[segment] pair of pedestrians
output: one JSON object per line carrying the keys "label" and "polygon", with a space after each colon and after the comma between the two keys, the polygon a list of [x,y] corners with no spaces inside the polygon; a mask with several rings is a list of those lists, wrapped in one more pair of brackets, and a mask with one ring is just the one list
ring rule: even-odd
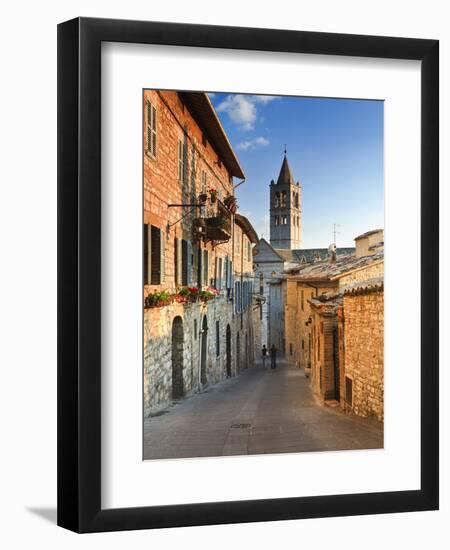
{"label": "pair of pedestrians", "polygon": [[277,348],[276,348],[273,343],[269,351],[265,345],[263,345],[262,350],[262,356],[263,368],[265,368],[266,359],[268,355],[270,355],[271,363],[271,369],[275,369],[276,367],[276,360]]}

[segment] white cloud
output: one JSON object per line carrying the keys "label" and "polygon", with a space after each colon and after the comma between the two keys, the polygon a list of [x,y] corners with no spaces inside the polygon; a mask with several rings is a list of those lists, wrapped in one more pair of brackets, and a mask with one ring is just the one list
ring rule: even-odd
{"label": "white cloud", "polygon": [[256,108],[252,101],[251,102],[247,96],[239,95],[228,95],[217,107],[217,112],[226,112],[232,121],[239,125],[244,129],[248,130],[252,129],[256,120],[257,116]]}
{"label": "white cloud", "polygon": [[233,122],[237,124],[242,130],[253,130],[257,118],[257,109],[256,105],[264,105],[277,98],[273,96],[243,95],[241,94],[229,94],[217,107],[217,112],[225,112]]}
{"label": "white cloud", "polygon": [[256,96],[251,96],[255,102],[263,104],[266,104],[278,98],[276,96],[264,95],[254,95]]}
{"label": "white cloud", "polygon": [[258,148],[267,146],[270,143],[269,140],[261,136],[253,139],[244,141],[237,144],[237,149],[245,151],[250,150],[254,150]]}

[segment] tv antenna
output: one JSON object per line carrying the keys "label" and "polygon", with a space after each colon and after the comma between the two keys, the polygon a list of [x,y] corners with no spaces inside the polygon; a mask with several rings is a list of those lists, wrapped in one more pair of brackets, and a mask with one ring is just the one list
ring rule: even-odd
{"label": "tv antenna", "polygon": [[333,223],[333,242],[336,246],[336,235],[342,233],[339,231],[337,231],[336,227],[341,227],[341,224]]}

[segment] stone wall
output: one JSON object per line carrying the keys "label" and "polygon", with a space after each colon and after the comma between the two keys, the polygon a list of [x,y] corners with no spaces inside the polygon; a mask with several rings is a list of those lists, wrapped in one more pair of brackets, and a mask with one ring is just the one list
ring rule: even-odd
{"label": "stone wall", "polygon": [[312,316],[311,306],[309,300],[314,297],[326,292],[333,292],[337,287],[337,282],[326,285],[314,285],[314,288],[309,284],[299,281],[287,279],[286,286],[285,323],[286,355],[288,361],[306,370],[307,375],[311,367],[312,355],[312,322],[307,323]]}
{"label": "stone wall", "polygon": [[343,289],[347,286],[365,282],[374,279],[382,278],[384,274],[384,260],[380,260],[362,268],[355,270],[351,272],[347,275],[340,277],[339,282],[339,288]]}
{"label": "stone wall", "polygon": [[[172,354],[172,346],[173,342],[172,331],[174,320],[179,317],[182,321],[183,333],[182,347],[183,363],[182,373],[184,396],[201,391],[206,387],[217,383],[230,376],[235,376],[251,365],[254,360],[252,307],[236,315],[233,311],[233,304],[223,295],[207,303],[175,304],[164,307],[152,308],[144,310],[144,414],[147,416],[170,405],[173,401],[172,382],[173,369]],[[206,339],[207,343],[206,366],[206,376],[203,382],[201,375],[201,352],[204,321],[205,317],[207,324]],[[227,324],[230,328],[230,372],[227,372]],[[219,321],[219,348],[217,351],[216,326]],[[236,357],[239,339],[240,358]]]}
{"label": "stone wall", "polygon": [[382,421],[384,417],[384,291],[379,288],[352,294],[348,293],[344,295],[343,311],[344,317],[345,376],[351,379],[353,391],[352,400],[352,408],[355,414],[366,417],[373,416]]}

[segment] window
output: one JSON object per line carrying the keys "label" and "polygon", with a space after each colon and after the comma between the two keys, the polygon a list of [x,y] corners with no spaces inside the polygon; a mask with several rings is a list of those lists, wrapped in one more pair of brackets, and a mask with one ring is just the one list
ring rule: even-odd
{"label": "window", "polygon": [[148,101],[147,104],[147,152],[153,156],[156,156],[156,148],[157,144],[156,131],[156,110],[153,104]]}
{"label": "window", "polygon": [[181,270],[182,285],[187,285],[191,284],[191,268],[192,270],[191,262],[192,254],[191,249],[192,245],[191,245],[190,241],[182,240],[182,272]]}
{"label": "window", "polygon": [[175,281],[176,285],[189,285],[192,281],[192,246],[190,241],[175,238]]}
{"label": "window", "polygon": [[346,376],[345,379],[345,400],[347,404],[351,407],[352,407],[352,395],[353,397],[352,379]]}
{"label": "window", "polygon": [[209,285],[209,255],[208,250],[203,250],[203,260],[202,264],[203,269],[202,282],[202,286],[207,285]]}
{"label": "window", "polygon": [[203,252],[200,245],[198,245],[197,252],[197,284],[200,289],[203,285]]}
{"label": "window", "polygon": [[216,257],[215,260],[215,283],[214,285],[217,290],[220,290],[222,287],[222,283],[223,263],[223,259],[220,257]]}
{"label": "window", "polygon": [[301,310],[304,311],[304,291],[302,288],[301,293]]}
{"label": "window", "polygon": [[195,198],[196,178],[196,150],[194,145],[192,145],[191,167],[191,183],[192,193],[194,196],[194,200],[191,202],[195,203],[196,202]]}
{"label": "window", "polygon": [[197,337],[197,319],[194,319],[194,338],[196,341]]}
{"label": "window", "polygon": [[186,140],[179,139],[178,142],[178,180],[183,183],[186,183],[187,165],[187,149]]}
{"label": "window", "polygon": [[182,260],[181,239],[175,238],[174,241],[174,255],[175,277],[175,283],[177,286],[182,284],[181,279],[182,268],[181,264]]}
{"label": "window", "polygon": [[207,140],[205,134],[202,133],[202,144],[205,148],[207,145]]}
{"label": "window", "polygon": [[220,355],[220,323],[217,319],[216,324],[216,357],[219,357]]}
{"label": "window", "polygon": [[286,191],[282,191],[280,195],[280,205],[281,207],[285,207],[286,205],[286,199],[287,195]]}
{"label": "window", "polygon": [[241,297],[241,283],[236,281],[235,286],[235,312],[238,313],[241,311],[241,304],[242,306]]}
{"label": "window", "polygon": [[280,205],[280,194],[277,190],[277,192],[275,192],[274,204],[274,208],[278,208]]}
{"label": "window", "polygon": [[304,341],[302,338],[301,343],[301,349],[304,350],[305,349],[304,345]]}
{"label": "window", "polygon": [[161,229],[149,224],[144,224],[143,240],[144,248],[144,284],[158,285],[164,282],[165,268],[165,234]]}
{"label": "window", "polygon": [[240,255],[241,249],[241,239],[240,241],[241,236],[238,230],[235,233],[235,244],[236,254],[239,255]]}
{"label": "window", "polygon": [[282,225],[287,225],[288,221],[288,219],[287,215],[283,215],[282,218]]}
{"label": "window", "polygon": [[230,297],[232,292],[233,284],[233,263],[229,258],[227,255],[225,262],[226,275],[225,273],[226,280],[227,296]]}
{"label": "window", "polygon": [[293,354],[293,346],[291,342],[290,344],[290,356],[294,355]]}
{"label": "window", "polygon": [[206,193],[207,191],[207,176],[206,171],[202,170],[201,177],[201,183],[202,187],[201,191],[202,193]]}

